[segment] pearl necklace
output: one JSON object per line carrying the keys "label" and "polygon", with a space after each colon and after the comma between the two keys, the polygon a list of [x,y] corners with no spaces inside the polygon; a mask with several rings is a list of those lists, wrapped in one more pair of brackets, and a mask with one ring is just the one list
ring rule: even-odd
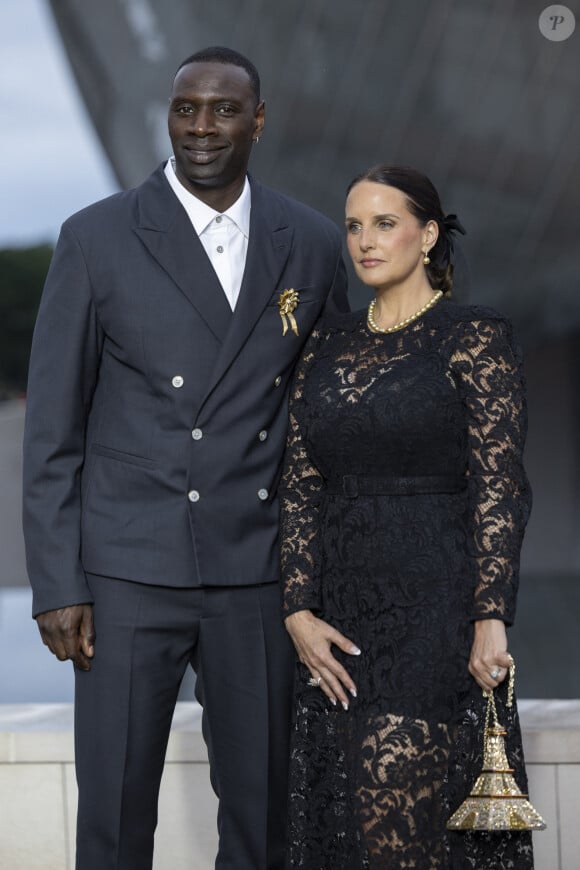
{"label": "pearl necklace", "polygon": [[443,295],[443,291],[438,290],[423,307],[410,316],[390,327],[382,328],[378,326],[374,318],[374,314],[376,299],[372,300],[368,307],[367,320],[368,325],[373,332],[388,334],[399,330],[413,322],[419,318],[437,303]]}

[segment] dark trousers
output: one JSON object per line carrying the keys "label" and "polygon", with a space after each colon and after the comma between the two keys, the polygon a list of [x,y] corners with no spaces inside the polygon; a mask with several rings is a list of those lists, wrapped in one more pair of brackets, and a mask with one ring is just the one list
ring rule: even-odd
{"label": "dark trousers", "polygon": [[77,870],[151,870],[159,788],[174,707],[185,670],[190,663],[197,673],[196,695],[203,707],[203,732],[208,748],[212,784],[219,799],[219,850],[215,866],[221,870],[281,870],[284,865],[288,757],[293,651],[281,620],[278,585],[272,584],[253,587],[186,589],[154,586],[88,575],[93,596],[96,633],[95,655],[90,672],[76,671],[75,716],[75,750],[79,798],[77,828]]}

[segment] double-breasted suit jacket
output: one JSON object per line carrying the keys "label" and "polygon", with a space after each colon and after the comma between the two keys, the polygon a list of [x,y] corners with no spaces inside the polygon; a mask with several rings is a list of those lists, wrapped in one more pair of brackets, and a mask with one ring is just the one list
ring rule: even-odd
{"label": "double-breasted suit jacket", "polygon": [[[233,314],[204,249],[160,168],[138,188],[111,197],[76,214],[63,225],[43,295],[33,341],[25,433],[24,522],[29,573],[34,592],[34,613],[92,600],[84,572],[154,584],[177,586],[244,585],[278,580],[277,530],[278,520],[277,488],[286,430],[288,381],[307,335],[326,305],[346,309],[346,285],[338,228],[316,212],[251,180],[252,202],[248,254],[239,300]],[[299,301],[294,313],[299,335],[289,328],[284,336],[278,300],[285,289],[297,290]]]}

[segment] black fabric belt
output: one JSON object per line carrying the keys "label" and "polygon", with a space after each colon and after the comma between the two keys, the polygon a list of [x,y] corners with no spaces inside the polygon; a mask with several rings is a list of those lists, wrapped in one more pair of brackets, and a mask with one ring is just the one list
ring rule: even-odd
{"label": "black fabric belt", "polygon": [[457,493],[466,488],[467,481],[465,476],[445,475],[437,475],[402,477],[387,477],[359,475],[345,475],[340,477],[326,481],[326,493],[333,495],[342,495],[349,498],[355,498],[359,495],[408,495],[438,493]]}

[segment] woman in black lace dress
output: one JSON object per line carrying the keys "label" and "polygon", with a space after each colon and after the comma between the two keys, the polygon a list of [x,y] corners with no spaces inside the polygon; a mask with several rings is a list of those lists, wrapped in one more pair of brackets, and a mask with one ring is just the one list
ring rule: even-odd
{"label": "woman in black lace dress", "polygon": [[354,181],[346,202],[346,241],[358,276],[376,292],[369,309],[323,321],[310,338],[296,373],[282,495],[282,561],[285,623],[297,649],[296,709],[290,775],[289,866],[309,870],[358,870],[364,868],[527,870],[534,865],[529,833],[447,833],[446,820],[468,793],[481,767],[484,703],[482,689],[496,689],[499,717],[509,733],[507,748],[519,787],[526,790],[517,713],[502,703],[508,663],[506,628],[514,618],[520,545],[530,506],[530,493],[521,460],[526,426],[521,360],[508,322],[492,309],[451,303],[451,232],[462,228],[454,216],[444,217],[437,193],[427,178],[409,169],[379,166]]}

